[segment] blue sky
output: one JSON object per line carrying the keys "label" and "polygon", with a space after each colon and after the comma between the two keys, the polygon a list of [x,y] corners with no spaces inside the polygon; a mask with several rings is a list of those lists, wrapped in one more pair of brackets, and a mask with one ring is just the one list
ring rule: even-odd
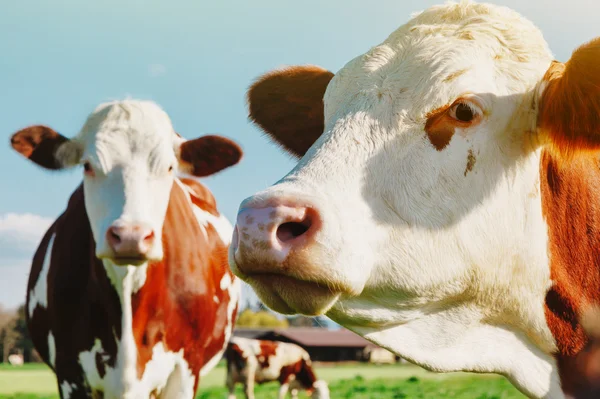
{"label": "blue sky", "polygon": [[[0,147],[0,303],[12,308],[23,301],[31,256],[45,228],[64,209],[68,196],[81,180],[81,169],[52,173],[39,169],[13,153],[7,139],[14,131],[31,124],[44,123],[69,136],[76,133],[91,110],[102,101],[129,97],[155,100],[169,113],[178,132],[188,138],[216,132],[232,138],[243,146],[246,155],[240,165],[203,181],[213,190],[223,213],[233,221],[240,200],[275,182],[293,166],[293,160],[267,141],[247,120],[245,92],[252,80],[270,69],[289,64],[318,64],[335,72],[351,59],[377,44],[409,18],[410,14],[441,1],[371,0],[305,0],[301,2],[274,0],[199,1],[195,0],[141,1],[127,0],[94,2],[77,0],[21,1],[3,2],[0,14],[0,130],[3,143]],[[549,0],[498,0],[498,4],[506,5],[522,13],[541,28],[557,59],[566,60],[575,47],[600,34],[597,23],[600,7],[596,0],[553,1]]]}

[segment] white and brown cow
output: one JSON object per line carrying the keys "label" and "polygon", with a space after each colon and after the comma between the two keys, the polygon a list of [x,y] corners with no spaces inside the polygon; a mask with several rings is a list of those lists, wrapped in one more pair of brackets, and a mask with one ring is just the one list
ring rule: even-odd
{"label": "white and brown cow", "polygon": [[233,337],[229,343],[225,355],[227,366],[227,373],[226,382],[229,392],[229,399],[235,399],[234,391],[236,383],[243,384],[246,399],[254,399],[254,383],[261,384],[278,380],[280,384],[278,399],[284,399],[289,391],[291,398],[297,398],[298,390],[307,390],[313,399],[329,399],[329,391],[327,383],[323,380],[318,380],[312,367],[310,356],[304,349],[297,345],[291,343],[263,340],[258,340],[239,337]]}
{"label": "white and brown cow", "polygon": [[46,233],[34,257],[27,292],[27,322],[35,347],[56,375],[61,398],[193,398],[201,376],[207,373],[220,359],[228,342],[237,310],[239,283],[227,266],[227,249],[231,235],[231,225],[217,211],[215,199],[207,188],[194,180],[175,177],[177,168],[196,176],[207,176],[239,162],[242,152],[234,142],[220,136],[206,136],[187,141],[174,132],[169,116],[154,103],[128,100],[102,104],[90,115],[79,134],[69,140],[46,126],[32,126],[15,133],[11,140],[14,149],[42,167],[54,170],[83,164],[83,183],[72,194],[66,209]]}
{"label": "white and brown cow", "polygon": [[520,14],[503,7],[465,1],[427,8],[391,34],[385,41],[347,63],[336,75],[318,67],[300,66],[274,71],[260,78],[249,90],[250,117],[277,142],[301,158],[297,166],[273,186],[242,202],[229,256],[233,272],[251,284],[269,306],[282,313],[325,314],[349,329],[423,367],[440,372],[460,370],[501,373],[529,397],[561,398],[591,395],[598,382],[586,377],[595,369],[585,360],[593,358],[583,320],[600,295],[600,38],[578,48],[567,63],[555,62],[540,31]]}

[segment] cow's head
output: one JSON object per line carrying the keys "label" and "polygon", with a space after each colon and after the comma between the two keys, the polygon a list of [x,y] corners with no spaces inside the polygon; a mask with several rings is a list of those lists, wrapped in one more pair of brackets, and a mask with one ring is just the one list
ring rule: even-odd
{"label": "cow's head", "polygon": [[16,132],[11,139],[12,148],[45,169],[62,169],[79,165],[83,167],[85,204],[96,246],[96,255],[102,259],[107,258],[118,264],[140,264],[150,260],[160,260],[163,256],[161,234],[175,173],[178,169],[196,176],[207,176],[238,163],[242,154],[241,150],[233,141],[217,136],[205,136],[192,140],[185,140],[175,132],[168,115],[158,106],[152,102],[128,100],[101,104],[93,111],[79,133],[73,139],[68,139],[47,126],[31,126]]}
{"label": "cow's head", "polygon": [[[579,48],[567,64],[555,63],[539,29],[516,13],[503,7],[463,2],[430,8],[390,35],[384,42],[346,64],[336,75],[317,67],[299,66],[272,72],[260,78],[249,90],[250,117],[277,142],[301,159],[296,167],[272,187],[245,200],[241,205],[230,253],[230,265],[237,275],[252,285],[265,304],[282,313],[326,314],[342,324],[412,360],[439,371],[462,369],[508,373],[525,364],[512,365],[507,351],[487,352],[483,343],[511,342],[511,348],[535,345],[550,353],[554,343],[544,321],[544,296],[550,284],[545,238],[545,229],[539,195],[539,149],[550,148],[565,158],[600,146],[600,40]],[[472,325],[472,336],[462,342],[466,326]]]}

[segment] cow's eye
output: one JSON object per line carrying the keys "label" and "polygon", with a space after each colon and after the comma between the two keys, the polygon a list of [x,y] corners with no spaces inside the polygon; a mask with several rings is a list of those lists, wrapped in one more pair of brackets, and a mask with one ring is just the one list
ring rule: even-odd
{"label": "cow's eye", "polygon": [[460,122],[467,123],[472,122],[478,115],[477,111],[473,105],[467,102],[459,102],[452,106],[450,110],[450,116]]}
{"label": "cow's eye", "polygon": [[173,170],[173,166],[171,165],[168,170],[168,171],[170,174]]}
{"label": "cow's eye", "polygon": [[83,165],[84,171],[85,174],[89,176],[93,176],[94,175],[94,171],[90,163],[90,162],[85,161]]}

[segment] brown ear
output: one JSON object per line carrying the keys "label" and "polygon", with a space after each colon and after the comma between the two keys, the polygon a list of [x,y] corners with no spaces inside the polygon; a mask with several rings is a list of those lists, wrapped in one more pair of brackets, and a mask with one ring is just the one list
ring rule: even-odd
{"label": "brown ear", "polygon": [[45,168],[54,170],[63,168],[63,164],[57,159],[56,155],[57,149],[69,139],[61,135],[54,130],[46,126],[37,125],[25,128],[13,134],[11,138],[11,145],[13,149],[40,166]]}
{"label": "brown ear", "polygon": [[181,169],[186,172],[195,176],[200,177],[211,175],[236,164],[241,160],[243,152],[239,146],[231,140],[224,137],[213,135],[208,135],[193,140],[185,141],[181,144],[179,157]]}
{"label": "brown ear", "polygon": [[271,72],[260,77],[250,88],[248,92],[249,114],[250,119],[259,126],[276,142],[292,154],[299,157],[303,156],[324,131],[324,112],[323,97],[327,87],[334,74],[324,69],[314,66],[296,66]]}
{"label": "brown ear", "polygon": [[570,155],[578,151],[600,150],[600,37],[576,49],[571,58],[566,64],[554,62],[544,76],[546,87],[541,97],[538,124],[540,131],[561,154]]}

